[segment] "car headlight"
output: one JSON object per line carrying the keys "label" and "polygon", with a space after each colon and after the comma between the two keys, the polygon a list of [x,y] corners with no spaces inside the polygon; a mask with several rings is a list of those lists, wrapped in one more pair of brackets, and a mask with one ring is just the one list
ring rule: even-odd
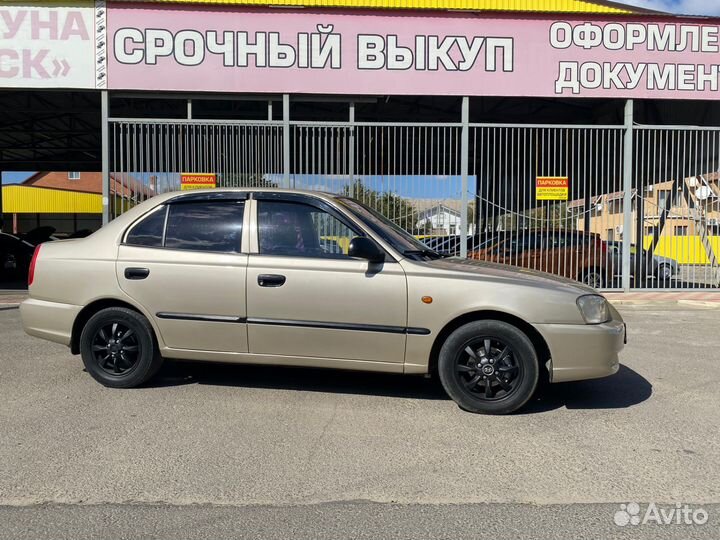
{"label": "car headlight", "polygon": [[606,299],[599,295],[585,295],[577,298],[576,302],[583,318],[587,324],[599,324],[607,322],[611,319],[610,310]]}

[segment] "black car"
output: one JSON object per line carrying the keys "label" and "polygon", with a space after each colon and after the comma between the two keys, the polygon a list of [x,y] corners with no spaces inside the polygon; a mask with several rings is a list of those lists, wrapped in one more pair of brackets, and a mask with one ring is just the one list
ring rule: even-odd
{"label": "black car", "polygon": [[31,230],[19,236],[0,232],[0,282],[22,282],[26,280],[30,263],[36,246],[52,239],[56,229],[50,226],[43,226]]}
{"label": "black car", "polygon": [[6,233],[0,233],[0,281],[12,281],[25,279],[35,247],[33,244],[16,236]]}

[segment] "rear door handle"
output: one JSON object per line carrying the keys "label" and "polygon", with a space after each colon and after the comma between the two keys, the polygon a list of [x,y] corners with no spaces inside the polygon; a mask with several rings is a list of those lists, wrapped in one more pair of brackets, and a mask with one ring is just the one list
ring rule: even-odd
{"label": "rear door handle", "polygon": [[131,267],[124,270],[124,275],[126,279],[133,280],[141,280],[147,278],[151,271],[147,268],[143,268]]}
{"label": "rear door handle", "polygon": [[269,275],[259,275],[257,279],[258,284],[262,287],[279,287],[283,285],[286,281],[286,277],[282,275],[275,275],[271,274]]}

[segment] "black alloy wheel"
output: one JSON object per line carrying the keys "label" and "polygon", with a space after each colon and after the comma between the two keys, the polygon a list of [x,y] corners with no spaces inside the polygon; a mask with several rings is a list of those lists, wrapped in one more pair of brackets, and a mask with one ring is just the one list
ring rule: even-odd
{"label": "black alloy wheel", "polygon": [[111,376],[121,376],[135,368],[142,352],[142,346],[135,332],[125,324],[118,322],[113,322],[101,327],[96,331],[92,344],[92,350],[95,360],[100,368]]}
{"label": "black alloy wheel", "polygon": [[471,394],[488,401],[496,401],[506,398],[516,391],[521,381],[523,374],[521,367],[516,360],[511,346],[498,338],[489,336],[483,336],[472,340],[456,357],[456,369],[461,382]]}
{"label": "black alloy wheel", "polygon": [[470,412],[489,414],[507,414],[517,410],[527,403],[537,388],[540,375],[540,368],[537,353],[532,342],[525,333],[515,326],[506,322],[494,320],[481,320],[466,324],[457,329],[447,338],[440,351],[438,361],[438,373],[443,386],[450,397],[463,409]]}
{"label": "black alloy wheel", "polygon": [[95,313],[86,323],[80,336],[80,352],[86,369],[97,381],[106,386],[118,388],[128,388],[140,385],[152,378],[161,366],[163,360],[159,352],[153,329],[148,320],[139,312],[123,307],[110,307]]}

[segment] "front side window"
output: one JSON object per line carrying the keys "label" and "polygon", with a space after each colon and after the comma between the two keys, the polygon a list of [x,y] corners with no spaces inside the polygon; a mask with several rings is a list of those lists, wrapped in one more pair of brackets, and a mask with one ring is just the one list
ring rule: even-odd
{"label": "front side window", "polygon": [[343,221],[323,210],[303,203],[271,201],[258,201],[258,237],[260,254],[300,257],[341,258],[348,258],[348,248],[352,238],[361,234]]}
{"label": "front side window", "polygon": [[232,253],[240,253],[244,207],[244,201],[203,202],[171,204],[160,208],[141,221],[130,230],[126,239],[126,244],[150,247],[164,247],[169,249]]}

